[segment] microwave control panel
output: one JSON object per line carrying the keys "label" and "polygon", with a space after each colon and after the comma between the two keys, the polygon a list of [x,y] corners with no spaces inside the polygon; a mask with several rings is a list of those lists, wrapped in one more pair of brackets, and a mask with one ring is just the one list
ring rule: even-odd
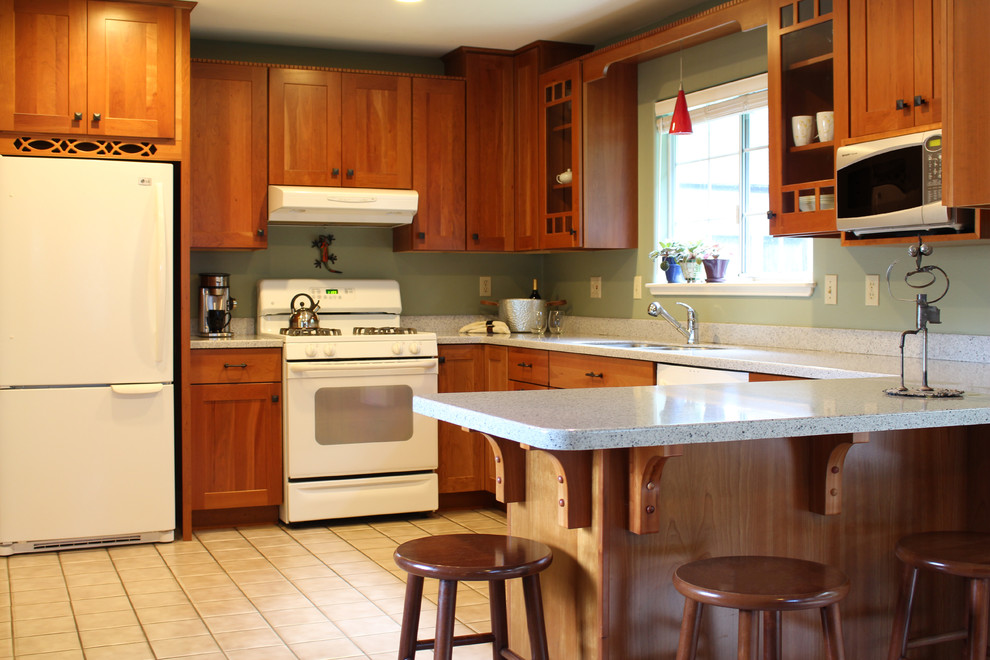
{"label": "microwave control panel", "polygon": [[942,143],[941,134],[929,136],[925,141],[923,147],[924,171],[924,204],[941,202],[942,196]]}

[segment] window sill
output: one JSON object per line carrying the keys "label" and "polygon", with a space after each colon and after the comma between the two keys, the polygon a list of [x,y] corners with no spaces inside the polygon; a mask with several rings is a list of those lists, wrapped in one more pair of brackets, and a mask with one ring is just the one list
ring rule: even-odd
{"label": "window sill", "polygon": [[673,295],[684,296],[719,296],[782,297],[811,297],[815,291],[816,282],[763,282],[681,283],[675,284],[664,282],[656,282],[645,285],[653,296]]}

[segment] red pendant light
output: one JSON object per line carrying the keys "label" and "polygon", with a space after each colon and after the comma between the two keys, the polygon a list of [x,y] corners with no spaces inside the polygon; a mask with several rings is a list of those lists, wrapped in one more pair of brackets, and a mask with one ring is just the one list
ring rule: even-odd
{"label": "red pendant light", "polygon": [[681,57],[680,64],[680,85],[668,131],[669,135],[679,135],[692,134],[693,130],[685,95],[683,88],[683,61]]}

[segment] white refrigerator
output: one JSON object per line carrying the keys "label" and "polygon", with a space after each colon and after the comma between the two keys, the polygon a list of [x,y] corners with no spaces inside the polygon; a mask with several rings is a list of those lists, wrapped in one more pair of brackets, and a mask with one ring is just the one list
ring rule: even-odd
{"label": "white refrigerator", "polygon": [[0,556],[26,552],[173,540],[175,528],[175,408],[173,378],[173,166],[166,163],[35,157],[0,156]]}

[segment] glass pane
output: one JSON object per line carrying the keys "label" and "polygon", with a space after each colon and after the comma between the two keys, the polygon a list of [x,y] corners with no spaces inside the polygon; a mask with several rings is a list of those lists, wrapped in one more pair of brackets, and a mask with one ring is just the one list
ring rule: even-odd
{"label": "glass pane", "polygon": [[767,107],[752,110],[749,114],[749,147],[760,147],[769,145],[769,134],[768,111]]}
{"label": "glass pane", "polygon": [[394,386],[320,388],[315,394],[315,440],[322,445],[333,445],[407,441],[413,436],[412,389],[406,385]]}
{"label": "glass pane", "polygon": [[815,17],[814,10],[814,0],[799,0],[797,7],[797,19],[798,23],[810,20]]}
{"label": "glass pane", "polygon": [[668,136],[675,141],[674,145],[675,163],[677,164],[693,162],[708,158],[708,130],[707,123],[700,123],[693,126],[694,132],[688,135],[684,135]]}
{"label": "glass pane", "polygon": [[825,15],[833,12],[833,4],[832,0],[819,0],[819,15]]}
{"label": "glass pane", "polygon": [[709,126],[709,139],[711,156],[719,156],[732,153],[738,153],[740,145],[740,128],[741,124],[739,115],[734,115],[717,119],[707,122]]}
{"label": "glass pane", "polygon": [[794,18],[793,5],[789,4],[780,8],[780,27],[784,28],[792,26],[794,23]]}
{"label": "glass pane", "polygon": [[769,153],[767,149],[759,149],[747,153],[749,178],[744,206],[746,214],[765,214],[769,207]]}
{"label": "glass pane", "polygon": [[737,226],[738,208],[740,200],[740,162],[738,153],[732,155],[718,158],[711,160],[710,175],[710,193],[707,213],[710,226],[719,226],[724,231],[726,227]]}

